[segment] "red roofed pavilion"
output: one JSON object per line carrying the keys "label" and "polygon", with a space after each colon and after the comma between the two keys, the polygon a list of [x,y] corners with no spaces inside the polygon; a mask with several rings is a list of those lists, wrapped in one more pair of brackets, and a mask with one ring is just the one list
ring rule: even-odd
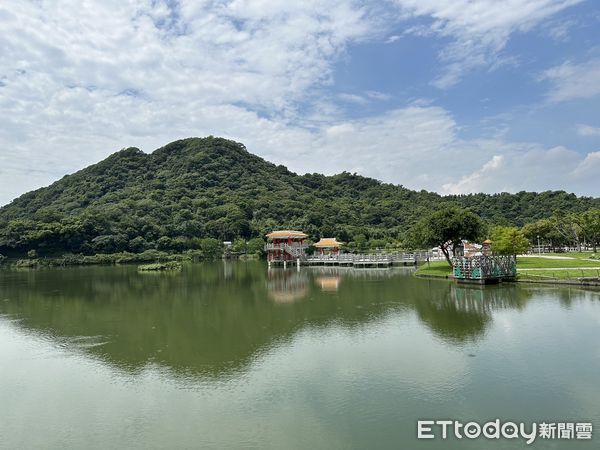
{"label": "red roofed pavilion", "polygon": [[285,268],[288,263],[300,265],[300,259],[304,258],[307,246],[304,242],[308,235],[300,231],[288,230],[274,231],[266,235],[268,241],[265,247],[267,254],[268,265],[282,263]]}

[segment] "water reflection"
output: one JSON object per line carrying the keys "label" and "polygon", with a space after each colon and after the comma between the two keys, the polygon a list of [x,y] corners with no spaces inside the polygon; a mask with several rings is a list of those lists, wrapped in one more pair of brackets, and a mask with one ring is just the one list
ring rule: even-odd
{"label": "water reflection", "polygon": [[[415,305],[419,317],[434,333],[448,342],[455,344],[475,341],[482,336],[492,320],[493,312],[497,310],[507,308],[520,309],[531,299],[531,291],[525,290],[515,284],[505,284],[498,286],[459,285],[446,282],[444,290],[434,289],[420,290],[419,294],[423,296]],[[429,283],[439,284],[439,281],[429,281]]]}
{"label": "water reflection", "polygon": [[324,291],[328,291],[333,292],[338,291],[341,278],[340,276],[319,276],[315,278],[315,280],[317,285]]}
{"label": "water reflection", "polygon": [[270,298],[277,303],[292,303],[307,296],[308,290],[309,278],[305,272],[293,270],[286,270],[276,268],[268,271],[268,276],[267,287]]}
{"label": "water reflection", "polygon": [[[0,280],[0,313],[18,321],[18,327],[28,332],[52,336],[53,341],[62,346],[72,346],[134,373],[151,364],[158,364],[174,372],[216,377],[241,371],[258,355],[283,342],[305,327],[341,326],[351,328],[382,320],[391,315],[415,312],[419,320],[450,346],[478,340],[492,323],[495,310],[522,309],[532,297],[535,291],[518,285],[508,285],[481,288],[413,278],[409,270],[310,270],[267,270],[261,262],[191,264],[177,275],[160,274],[150,277],[137,273],[134,267],[93,267],[24,272],[2,272]],[[565,290],[569,302],[582,293],[573,290]]]}

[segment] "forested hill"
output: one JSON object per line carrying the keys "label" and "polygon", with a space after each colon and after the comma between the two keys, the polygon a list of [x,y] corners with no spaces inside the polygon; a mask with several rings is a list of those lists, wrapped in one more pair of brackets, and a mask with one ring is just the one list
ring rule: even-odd
{"label": "forested hill", "polygon": [[123,149],[98,163],[59,180],[48,187],[27,193],[0,209],[0,253],[13,254],[36,250],[42,254],[63,252],[104,253],[126,250],[137,252],[150,248],[181,250],[194,247],[195,239],[209,237],[224,240],[262,236],[270,230],[284,228],[305,230],[314,239],[324,236],[337,236],[341,241],[350,242],[357,236],[388,241],[401,239],[406,229],[422,215],[444,203],[454,203],[468,207],[490,222],[519,225],[551,215],[554,210],[579,212],[600,205],[600,199],[582,198],[560,191],[555,192],[456,196],[444,196],[424,191],[419,192],[345,172],[334,176],[310,174],[300,176],[249,153],[242,144],[220,138],[209,137],[178,140],[147,155],[136,148]]}

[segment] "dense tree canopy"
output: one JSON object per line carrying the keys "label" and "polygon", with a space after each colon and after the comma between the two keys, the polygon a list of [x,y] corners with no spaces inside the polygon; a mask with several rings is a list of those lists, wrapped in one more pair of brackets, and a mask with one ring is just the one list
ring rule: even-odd
{"label": "dense tree canopy", "polygon": [[596,252],[599,244],[600,246],[600,208],[596,209],[592,209],[581,214],[578,218],[579,225],[581,229],[581,233],[586,241],[588,243],[593,247],[593,251]]}
{"label": "dense tree canopy", "polygon": [[510,227],[498,226],[493,229],[491,235],[492,247],[492,251],[497,254],[504,255],[515,255],[527,253],[530,248],[530,242],[521,230],[516,227]]}
{"label": "dense tree canopy", "polygon": [[462,240],[467,240],[476,241],[482,237],[485,229],[484,224],[480,217],[468,210],[452,206],[445,206],[436,211],[425,216],[414,225],[411,231],[411,239],[415,246],[436,246],[440,248],[449,264],[451,265],[450,251],[454,252]]}
{"label": "dense tree canopy", "polygon": [[419,192],[345,172],[332,176],[309,174],[300,176],[249,153],[242,144],[219,138],[210,137],[202,139],[194,138],[176,141],[147,155],[136,148],[123,149],[98,163],[59,180],[47,187],[27,193],[0,209],[0,253],[7,255],[23,255],[34,249],[41,256],[67,252],[91,254],[121,251],[140,252],[151,249],[174,251],[199,248],[207,243],[203,239],[252,242],[252,248],[262,247],[254,238],[260,238],[273,229],[289,228],[304,230],[314,240],[324,236],[334,236],[348,244],[348,248],[363,249],[401,242],[406,238],[406,231],[422,217],[444,205],[467,207],[490,223],[521,226],[527,222],[548,218],[555,209],[578,214],[600,205],[600,199],[582,198],[562,192],[454,196],[446,197],[424,191]]}

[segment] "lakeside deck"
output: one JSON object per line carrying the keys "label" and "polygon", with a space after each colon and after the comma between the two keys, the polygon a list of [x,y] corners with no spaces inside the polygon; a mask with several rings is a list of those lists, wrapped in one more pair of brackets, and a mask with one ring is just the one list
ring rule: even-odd
{"label": "lakeside deck", "polygon": [[273,266],[282,266],[286,268],[290,266],[343,266],[359,268],[378,268],[398,265],[405,266],[415,266],[422,262],[434,260],[434,254],[428,251],[412,252],[399,252],[355,253],[341,253],[343,243],[334,238],[322,238],[313,245],[314,253],[308,254],[309,245],[305,242],[307,234],[294,230],[277,230],[266,235],[268,240],[264,248],[267,255],[267,263],[269,268]]}
{"label": "lakeside deck", "polygon": [[299,263],[311,266],[350,266],[358,268],[377,267],[386,267],[399,265],[404,266],[417,265],[422,262],[433,259],[433,255],[428,252],[417,252],[413,253],[388,253],[366,254],[360,254],[348,253],[336,255],[314,255],[308,256],[301,260]]}

